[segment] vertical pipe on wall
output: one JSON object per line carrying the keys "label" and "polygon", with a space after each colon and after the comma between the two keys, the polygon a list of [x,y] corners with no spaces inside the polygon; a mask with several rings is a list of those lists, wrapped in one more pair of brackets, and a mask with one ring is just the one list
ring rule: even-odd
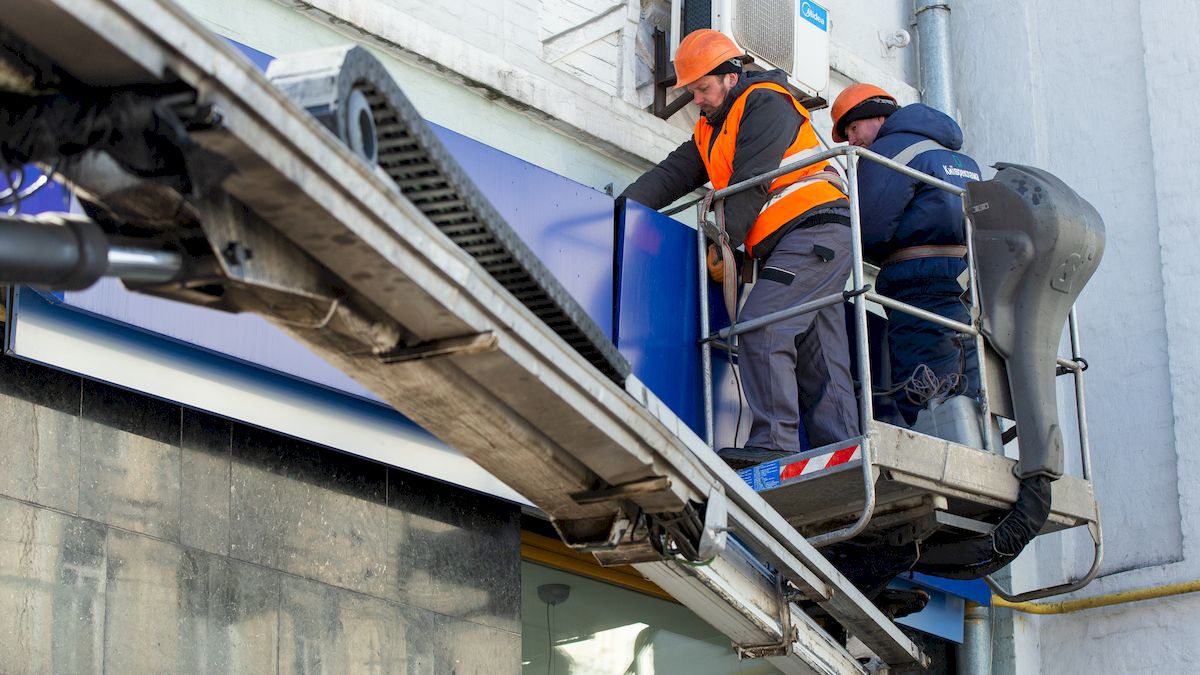
{"label": "vertical pipe on wall", "polygon": [[915,0],[914,9],[917,24],[920,70],[920,88],[923,102],[957,119],[951,62],[950,27],[950,6],[945,0]]}
{"label": "vertical pipe on wall", "polygon": [[957,675],[990,675],[992,656],[992,634],[990,608],[974,603],[968,602],[965,611],[963,643],[959,653]]}

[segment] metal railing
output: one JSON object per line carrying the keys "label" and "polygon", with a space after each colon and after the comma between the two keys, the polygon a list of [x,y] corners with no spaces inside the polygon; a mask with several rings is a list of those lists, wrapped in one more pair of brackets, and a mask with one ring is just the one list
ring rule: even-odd
{"label": "metal railing", "polygon": [[[972,323],[967,325],[878,293],[866,283],[858,188],[858,163],[863,158],[962,198],[967,191],[861,147],[841,146],[818,152],[805,161],[794,163],[716,191],[710,195],[664,211],[668,216],[699,204],[701,222],[706,216],[706,205],[716,205],[729,196],[812,165],[844,156],[852,241],[851,289],[817,299],[739,324],[730,316],[731,325],[713,334],[710,329],[706,270],[707,238],[704,226],[697,227],[697,254],[700,260],[699,271],[702,346],[701,350],[706,442],[714,447],[714,408],[712,388],[712,348],[715,344],[769,324],[854,299],[856,338],[854,348],[859,381],[859,408],[864,494],[863,509],[853,524],[809,538],[814,545],[821,546],[847,540],[860,534],[871,520],[876,504],[872,426],[874,415],[866,300],[935,323],[975,340],[979,372],[979,400],[985,451],[1003,454],[991,430],[991,408],[989,401],[985,340],[979,326],[980,306],[973,239],[973,225],[964,208],[964,227]],[[1080,355],[1077,315],[1073,307],[1070,316],[1071,359],[1057,358],[1062,374],[1073,374],[1083,479],[1091,481],[1091,466],[1082,375],[1088,364]],[[1078,581],[1010,596],[988,578],[988,582],[1000,596],[1017,601],[1073,591],[1087,584],[1097,574],[1102,554],[1098,511],[1095,522],[1089,524],[1096,551],[1090,571]]]}

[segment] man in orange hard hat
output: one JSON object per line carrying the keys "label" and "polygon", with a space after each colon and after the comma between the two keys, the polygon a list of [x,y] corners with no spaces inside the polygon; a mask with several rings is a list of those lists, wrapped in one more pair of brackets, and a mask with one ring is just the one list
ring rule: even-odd
{"label": "man in orange hard hat", "polygon": [[[966,245],[961,198],[871,161],[860,162],[858,176],[863,247],[866,258],[881,267],[876,286],[882,294],[965,324],[971,322],[968,306],[961,301]],[[864,147],[911,168],[960,187],[980,178],[979,165],[960,151],[963,141],[962,129],[950,116],[921,103],[900,107],[888,92],[872,84],[856,84],[840,93],[831,110],[834,140]],[[900,311],[890,311],[887,332],[893,389],[923,379],[918,389],[935,390],[939,398],[960,393],[975,398],[980,387],[974,340],[959,338],[955,331]],[[924,404],[903,390],[894,400],[906,423],[912,426]],[[936,376],[936,387],[924,376]]]}
{"label": "man in orange hard hat", "polygon": [[[679,45],[675,59],[677,88],[687,88],[701,112],[692,137],[628,187],[621,195],[657,209],[710,182],[715,190],[803,160],[821,150],[807,111],[785,87],[786,76],[782,71],[744,72],[741,66],[750,59],[728,37],[714,30],[701,29],[688,34]],[[802,451],[801,418],[810,448],[843,441],[858,434],[856,404],[851,381],[844,312],[839,304],[772,324],[741,335],[738,358],[752,419],[746,447],[721,449],[720,456],[737,469]],[[852,266],[848,203],[837,176],[826,161],[802,167],[772,182],[729,196],[724,203],[724,222],[731,247],[744,245],[748,264],[757,266],[758,277],[737,320],[746,321],[843,291]],[[710,272],[719,267],[710,248]]]}

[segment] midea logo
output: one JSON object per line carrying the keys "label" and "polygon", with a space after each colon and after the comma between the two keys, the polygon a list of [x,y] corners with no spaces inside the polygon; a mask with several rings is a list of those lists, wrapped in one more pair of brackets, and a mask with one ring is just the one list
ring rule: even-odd
{"label": "midea logo", "polygon": [[806,0],[806,1],[801,4],[801,15],[805,18],[813,21],[824,27],[825,25],[825,18],[824,14],[815,9],[811,3]]}

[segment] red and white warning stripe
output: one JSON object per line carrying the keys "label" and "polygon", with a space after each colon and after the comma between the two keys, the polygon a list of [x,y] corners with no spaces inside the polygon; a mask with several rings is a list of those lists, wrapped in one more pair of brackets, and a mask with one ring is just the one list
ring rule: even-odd
{"label": "red and white warning stripe", "polygon": [[860,447],[858,444],[817,456],[783,465],[780,470],[780,480],[783,481],[814,473],[829,468],[844,464],[857,459],[861,456]]}

